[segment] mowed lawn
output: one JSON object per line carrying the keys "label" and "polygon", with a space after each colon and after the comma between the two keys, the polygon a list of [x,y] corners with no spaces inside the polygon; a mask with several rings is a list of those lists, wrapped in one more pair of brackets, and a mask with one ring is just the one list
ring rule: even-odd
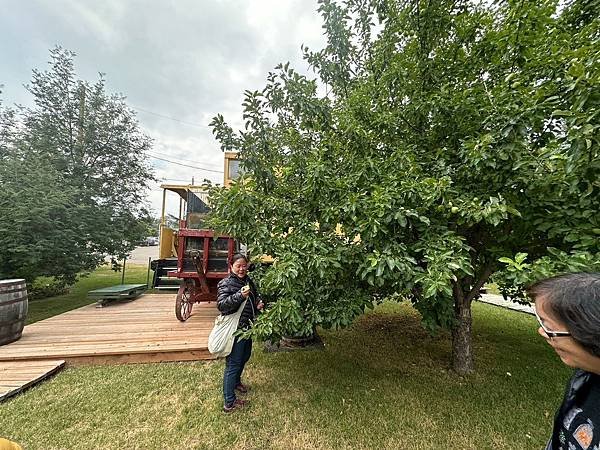
{"label": "mowed lawn", "polygon": [[[122,277],[122,273],[111,270],[109,266],[107,265],[101,267],[88,276],[82,277],[79,280],[70,290],[67,294],[59,296],[43,299],[30,301],[27,319],[27,324],[29,324],[95,302],[96,300],[87,298],[87,293],[92,290],[121,284]],[[124,284],[147,284],[147,267],[140,265],[126,265]]]}
{"label": "mowed lawn", "polygon": [[27,449],[299,449],[540,449],[549,435],[553,415],[570,372],[537,334],[534,317],[476,302],[473,308],[477,374],[464,378],[450,372],[450,340],[448,332],[431,338],[420,326],[418,315],[410,305],[387,303],[359,318],[351,328],[339,331],[321,331],[325,350],[283,353],[264,353],[258,343],[246,370],[246,382],[251,385],[250,407],[227,416],[222,411],[221,385],[224,361],[68,368],[51,379],[0,405],[0,435],[20,442]]}

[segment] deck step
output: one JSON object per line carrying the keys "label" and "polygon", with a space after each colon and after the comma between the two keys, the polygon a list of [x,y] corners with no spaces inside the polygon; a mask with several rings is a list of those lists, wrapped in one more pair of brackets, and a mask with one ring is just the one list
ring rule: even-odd
{"label": "deck step", "polygon": [[42,360],[40,361],[16,361],[0,362],[0,402],[9,398],[49,377],[63,368],[65,364],[65,360]]}

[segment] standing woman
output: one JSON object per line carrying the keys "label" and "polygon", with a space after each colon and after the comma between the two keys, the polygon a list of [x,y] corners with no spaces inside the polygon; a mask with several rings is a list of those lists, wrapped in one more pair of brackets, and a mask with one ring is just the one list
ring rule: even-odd
{"label": "standing woman", "polygon": [[529,294],[535,301],[535,312],[540,325],[538,332],[556,352],[565,365],[577,369],[568,384],[562,404],[556,413],[552,435],[545,450],[594,450],[600,448],[600,273],[578,273],[558,276],[537,282],[528,289]]}
{"label": "standing woman", "polygon": [[[217,290],[217,306],[220,312],[224,315],[235,313],[245,300],[246,302],[239,321],[238,330],[248,330],[258,313],[264,308],[255,285],[248,275],[248,262],[245,256],[241,254],[235,254],[232,259],[231,270],[229,276],[218,283]],[[241,339],[236,335],[231,353],[226,358],[223,386],[224,402],[224,412],[229,413],[245,405],[248,401],[236,398],[236,391],[243,394],[248,392],[249,388],[241,382],[241,376],[245,366],[251,355],[252,347],[252,339]]]}

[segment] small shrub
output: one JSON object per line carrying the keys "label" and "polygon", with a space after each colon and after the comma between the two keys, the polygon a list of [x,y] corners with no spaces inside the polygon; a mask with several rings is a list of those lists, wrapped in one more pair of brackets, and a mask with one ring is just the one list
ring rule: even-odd
{"label": "small shrub", "polygon": [[30,300],[36,300],[61,295],[66,293],[69,291],[69,287],[64,282],[51,277],[39,277],[30,285],[28,285],[28,296]]}

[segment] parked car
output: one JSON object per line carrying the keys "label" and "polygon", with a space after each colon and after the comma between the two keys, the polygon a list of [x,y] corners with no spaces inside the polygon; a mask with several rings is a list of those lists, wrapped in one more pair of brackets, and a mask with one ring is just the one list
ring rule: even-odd
{"label": "parked car", "polygon": [[159,245],[159,238],[157,237],[151,236],[146,238],[144,245],[149,246],[155,246]]}

